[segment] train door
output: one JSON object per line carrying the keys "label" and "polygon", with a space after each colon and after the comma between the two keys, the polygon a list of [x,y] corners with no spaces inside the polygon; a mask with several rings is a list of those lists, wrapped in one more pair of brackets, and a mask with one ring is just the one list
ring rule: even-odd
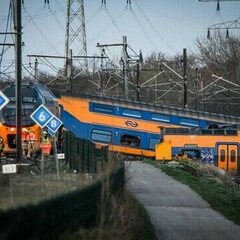
{"label": "train door", "polygon": [[221,144],[219,145],[218,146],[218,167],[225,170],[236,171],[237,171],[238,167],[238,158],[239,152],[238,145],[232,144]]}

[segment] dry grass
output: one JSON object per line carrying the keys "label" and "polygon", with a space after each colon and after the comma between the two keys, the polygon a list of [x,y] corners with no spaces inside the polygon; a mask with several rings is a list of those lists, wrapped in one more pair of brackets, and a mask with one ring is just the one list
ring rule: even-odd
{"label": "dry grass", "polygon": [[233,174],[230,172],[225,172],[225,171],[220,169],[215,166],[213,166],[208,164],[204,164],[200,162],[195,161],[191,161],[190,164],[194,167],[198,169],[199,174],[207,178],[213,178],[215,181],[220,182],[226,183],[230,184],[232,182]]}
{"label": "dry grass", "polygon": [[95,179],[88,179],[85,175],[81,174],[67,173],[61,173],[61,180],[58,180],[56,174],[49,174],[45,175],[42,181],[41,175],[17,174],[11,177],[10,182],[10,186],[0,188],[0,209],[14,208],[25,205],[30,204],[36,204],[41,201],[45,199],[53,197],[57,195],[72,191],[85,186],[91,183]]}
{"label": "dry grass", "polygon": [[133,197],[128,191],[124,191],[124,196],[121,198],[112,196],[105,200],[101,207],[99,223],[95,228],[91,229],[80,229],[72,233],[61,236],[60,240],[112,240],[112,239],[117,240],[155,240],[154,230],[152,226],[149,222],[148,216],[143,208]]}
{"label": "dry grass", "polygon": [[[154,228],[150,222],[146,212],[142,205],[135,199],[129,191],[124,188],[123,192],[119,193],[113,194],[110,189],[110,181],[104,181],[102,189],[101,204],[99,214],[99,218],[97,224],[95,228],[87,229],[79,229],[75,232],[67,233],[59,238],[62,240],[129,240],[155,240]],[[111,159],[105,169],[105,173],[110,173],[120,165],[118,165],[125,156],[109,153],[112,155],[108,158]],[[125,183],[129,180],[130,176],[125,174]]]}

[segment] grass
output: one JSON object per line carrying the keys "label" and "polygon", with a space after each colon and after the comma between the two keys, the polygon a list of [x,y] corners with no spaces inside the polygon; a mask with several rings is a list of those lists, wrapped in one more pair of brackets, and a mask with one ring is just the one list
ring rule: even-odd
{"label": "grass", "polygon": [[[102,188],[104,189],[101,207],[99,213],[99,218],[95,227],[96,228],[84,229],[79,229],[73,232],[69,232],[59,237],[59,239],[69,240],[82,239],[111,240],[109,239],[120,240],[154,240],[156,239],[153,226],[150,222],[145,210],[125,188],[122,195],[115,195],[110,193],[109,186],[108,184]],[[41,175],[31,175],[28,173],[24,173],[11,175],[11,188],[7,187],[2,187],[0,190],[0,210],[3,209],[13,208],[29,204],[37,204],[43,200],[52,198],[54,196],[78,189],[102,177],[102,175],[109,174],[118,166],[115,161],[110,161],[105,167],[104,172],[100,173],[95,179],[88,179],[82,174],[76,174],[68,172],[61,172],[61,181],[58,180],[56,174],[49,173],[44,176],[44,181],[42,182]]]}
{"label": "grass", "polygon": [[[216,174],[217,170],[213,167],[210,171],[211,166],[203,167],[199,165],[194,164],[194,167],[198,169],[200,173],[199,176],[194,176],[188,172],[184,171],[184,163],[180,163],[179,165],[157,164],[162,171],[171,176],[175,179],[187,185],[199,194],[202,198],[208,202],[213,209],[223,214],[227,218],[240,226],[240,187],[229,180],[231,178],[221,174]],[[207,167],[207,171],[203,169]]]}
{"label": "grass", "polygon": [[70,173],[61,173],[61,180],[58,180],[56,174],[46,174],[42,180],[41,175],[19,174],[13,175],[10,180],[11,182],[10,187],[4,187],[0,188],[0,208],[3,209],[14,208],[25,205],[30,204],[36,204],[41,201],[45,199],[53,197],[57,195],[72,191],[91,183],[93,181],[88,179],[83,175]]}
{"label": "grass", "polygon": [[92,240],[90,239],[103,240],[156,240],[154,229],[144,208],[129,192],[125,189],[123,197],[115,197],[111,196],[104,204],[101,209],[99,222],[95,228],[91,229],[80,229],[74,232],[68,233],[62,236],[59,240]]}

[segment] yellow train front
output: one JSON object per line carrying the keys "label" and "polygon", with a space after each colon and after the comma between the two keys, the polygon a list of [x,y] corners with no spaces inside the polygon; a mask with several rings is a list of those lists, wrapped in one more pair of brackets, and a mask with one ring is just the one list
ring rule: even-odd
{"label": "yellow train front", "polygon": [[184,128],[182,129],[178,129],[168,128],[164,129],[163,141],[156,146],[156,159],[159,160],[167,159],[174,157],[177,161],[178,157],[184,156],[190,159],[197,159],[204,163],[210,164],[216,166],[221,169],[232,172],[240,174],[240,132],[237,126],[226,126],[221,128],[215,129],[188,129]]}
{"label": "yellow train front", "polygon": [[[41,135],[42,129],[32,120],[30,116],[37,107],[42,104],[46,106],[52,113],[57,115],[58,107],[57,101],[55,97],[49,89],[42,85],[36,82],[30,82],[22,85],[22,132],[35,132],[37,141],[37,146],[40,146]],[[3,154],[8,155],[12,155],[16,154],[16,108],[15,85],[10,83],[3,91],[10,101],[0,112],[0,137],[3,141]]]}

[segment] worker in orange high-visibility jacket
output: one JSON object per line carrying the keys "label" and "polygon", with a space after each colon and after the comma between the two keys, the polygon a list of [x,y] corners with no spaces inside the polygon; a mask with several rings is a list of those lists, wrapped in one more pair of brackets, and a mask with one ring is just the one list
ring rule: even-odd
{"label": "worker in orange high-visibility jacket", "polygon": [[52,148],[52,146],[48,137],[48,135],[46,131],[43,131],[42,135],[41,148],[44,155],[49,155]]}
{"label": "worker in orange high-visibility jacket", "polygon": [[32,130],[31,129],[28,135],[27,134],[28,150],[27,157],[33,156],[37,149],[38,149],[37,142],[37,137],[36,133]]}
{"label": "worker in orange high-visibility jacket", "polygon": [[28,151],[28,130],[25,130],[25,128],[22,132],[22,148],[23,154],[25,157]]}
{"label": "worker in orange high-visibility jacket", "polygon": [[4,142],[2,137],[0,137],[0,159],[1,159],[4,148]]}

